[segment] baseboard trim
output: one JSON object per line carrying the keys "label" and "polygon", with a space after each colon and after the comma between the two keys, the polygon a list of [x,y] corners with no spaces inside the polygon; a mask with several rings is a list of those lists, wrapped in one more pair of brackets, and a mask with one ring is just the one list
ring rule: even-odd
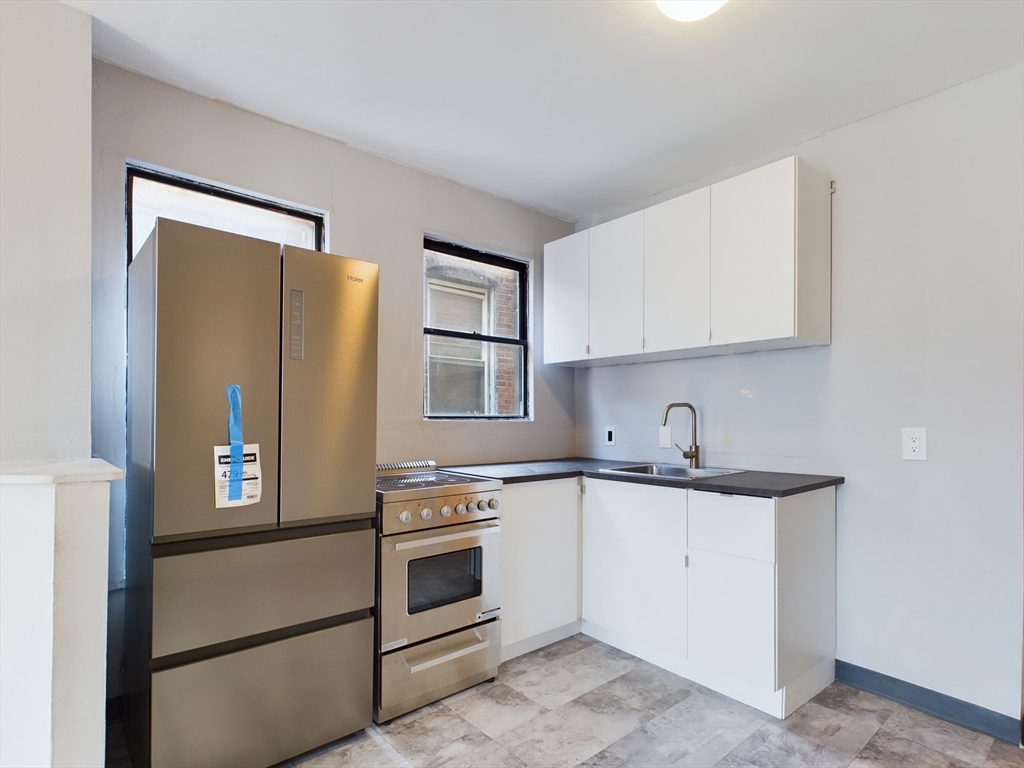
{"label": "baseboard trim", "polygon": [[520,640],[503,646],[501,650],[501,663],[547,646],[577,634],[581,631],[581,623],[579,619],[574,622],[542,633],[538,635]]}
{"label": "baseboard trim", "polygon": [[1021,720],[985,708],[884,674],[837,659],[835,663],[835,679],[852,687],[882,696],[956,724],[978,731],[1018,746],[1021,738]]}

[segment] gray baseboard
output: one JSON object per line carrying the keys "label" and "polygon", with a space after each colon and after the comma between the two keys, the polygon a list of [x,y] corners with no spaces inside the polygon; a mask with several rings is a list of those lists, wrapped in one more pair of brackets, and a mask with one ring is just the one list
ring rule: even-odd
{"label": "gray baseboard", "polygon": [[1020,745],[1022,733],[1020,720],[908,682],[836,659],[835,680],[851,686],[898,702],[948,721],[986,734],[1015,745]]}

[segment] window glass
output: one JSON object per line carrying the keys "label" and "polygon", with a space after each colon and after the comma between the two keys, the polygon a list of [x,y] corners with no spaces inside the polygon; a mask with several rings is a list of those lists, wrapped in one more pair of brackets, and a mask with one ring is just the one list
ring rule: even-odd
{"label": "window glass", "polygon": [[523,263],[427,239],[424,251],[424,414],[434,418],[524,418],[527,414],[526,389],[526,335],[523,317],[527,269]]}
{"label": "window glass", "polygon": [[249,204],[192,189],[139,176],[132,178],[131,194],[132,254],[133,259],[152,232],[157,216],[313,250],[318,249],[316,226],[314,221],[254,204]]}
{"label": "window glass", "polygon": [[457,551],[409,561],[408,572],[407,613],[411,615],[482,595],[482,546]]}
{"label": "window glass", "polygon": [[439,329],[476,332],[486,335],[517,338],[520,330],[520,272],[516,269],[497,266],[427,249],[425,253],[426,297],[427,314],[426,325]]}

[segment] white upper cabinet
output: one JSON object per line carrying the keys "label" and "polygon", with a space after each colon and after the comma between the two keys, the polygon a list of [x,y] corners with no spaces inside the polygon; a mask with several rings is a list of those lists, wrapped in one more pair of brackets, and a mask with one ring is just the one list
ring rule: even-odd
{"label": "white upper cabinet", "polygon": [[830,186],[828,179],[794,156],[570,236],[545,246],[544,317],[545,362],[608,365],[831,343]]}
{"label": "white upper cabinet", "polygon": [[711,186],[711,258],[710,289],[712,346],[774,340],[794,340],[778,346],[797,346],[803,343],[830,343],[829,182],[797,157],[791,157]]}
{"label": "white upper cabinet", "polygon": [[711,194],[709,186],[644,210],[644,292],[643,301],[645,352],[658,352],[708,346],[710,325],[709,298]]}
{"label": "white upper cabinet", "polygon": [[555,363],[587,360],[589,301],[589,264],[590,230],[585,230],[545,245],[544,253],[543,310],[544,363]]}
{"label": "white upper cabinet", "polygon": [[590,228],[590,263],[589,330],[590,358],[604,358],[641,353],[643,349],[644,293],[644,210],[639,212]]}

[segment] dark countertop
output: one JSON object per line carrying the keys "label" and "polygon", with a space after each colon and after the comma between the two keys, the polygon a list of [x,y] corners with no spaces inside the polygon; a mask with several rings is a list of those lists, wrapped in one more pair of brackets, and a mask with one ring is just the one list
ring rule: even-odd
{"label": "dark countertop", "polygon": [[735,474],[702,479],[684,480],[650,476],[628,476],[599,472],[603,468],[634,465],[644,462],[632,461],[618,461],[584,458],[567,458],[552,460],[444,467],[445,469],[466,474],[499,479],[508,484],[584,476],[599,479],[700,490],[704,491],[771,498],[788,496],[842,484],[844,477],[756,471],[745,471]]}

